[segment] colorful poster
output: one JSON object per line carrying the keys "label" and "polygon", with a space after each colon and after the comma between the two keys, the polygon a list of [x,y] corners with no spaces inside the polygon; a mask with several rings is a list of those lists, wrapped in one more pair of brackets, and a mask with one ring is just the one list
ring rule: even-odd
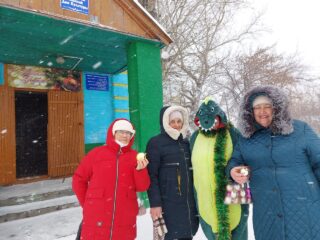
{"label": "colorful poster", "polygon": [[79,71],[75,71],[62,69],[46,68],[29,66],[15,65],[8,65],[8,80],[9,86],[17,88],[47,89],[51,89],[69,91],[81,91],[81,74]]}

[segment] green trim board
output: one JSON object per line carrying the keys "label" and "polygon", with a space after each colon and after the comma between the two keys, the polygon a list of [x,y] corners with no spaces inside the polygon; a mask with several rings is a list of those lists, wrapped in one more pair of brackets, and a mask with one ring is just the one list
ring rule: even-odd
{"label": "green trim board", "polygon": [[86,154],[94,148],[97,147],[101,146],[105,144],[104,142],[100,142],[102,143],[97,143],[85,144],[85,154]]}
{"label": "green trim board", "polygon": [[90,72],[96,72],[112,74],[121,72],[127,68],[127,47],[130,42],[144,42],[159,47],[163,47],[162,43],[158,41],[144,38],[116,31],[112,29],[89,25],[73,21],[54,18],[46,15],[0,5],[0,62],[16,64],[48,67],[80,70]]}
{"label": "green trim board", "polygon": [[0,64],[0,85],[3,85],[4,83],[4,66],[1,62]]}

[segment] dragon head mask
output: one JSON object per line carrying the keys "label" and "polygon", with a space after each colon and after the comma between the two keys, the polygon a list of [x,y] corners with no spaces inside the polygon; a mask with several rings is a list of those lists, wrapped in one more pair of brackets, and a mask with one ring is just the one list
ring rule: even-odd
{"label": "dragon head mask", "polygon": [[205,134],[211,133],[214,133],[221,128],[222,128],[226,127],[228,123],[226,115],[222,109],[209,97],[207,97],[200,106],[196,114],[194,121],[195,125],[200,129],[198,130]]}

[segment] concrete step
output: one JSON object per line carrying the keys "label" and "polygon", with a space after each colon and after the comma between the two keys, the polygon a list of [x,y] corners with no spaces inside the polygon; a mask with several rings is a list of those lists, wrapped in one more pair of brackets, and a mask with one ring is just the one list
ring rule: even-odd
{"label": "concrete step", "polygon": [[0,223],[30,217],[32,217],[64,209],[74,207],[78,207],[79,205],[76,196],[68,196],[51,199],[48,200],[38,201],[23,204],[0,207]]}
{"label": "concrete step", "polygon": [[65,190],[61,190],[43,193],[39,193],[37,194],[33,193],[29,195],[25,196],[20,196],[10,197],[6,199],[0,199],[0,208],[6,206],[10,206],[19,205],[27,203],[29,203],[37,201],[42,201],[57,198],[65,196],[70,196],[74,195],[72,189],[63,189]]}
{"label": "concrete step", "polygon": [[4,187],[0,187],[0,223],[36,216],[72,207],[78,207],[79,205],[76,197],[72,191],[71,186],[71,178],[63,179],[47,180],[31,183],[15,185]]}
{"label": "concrete step", "polygon": [[72,178],[65,178],[63,179],[44,180],[30,183],[12,185],[10,186],[0,186],[0,201],[4,204],[0,205],[1,206],[7,206],[6,200],[11,199],[17,199],[21,198],[21,204],[29,201],[23,199],[31,199],[38,196],[35,195],[41,195],[42,193],[44,197],[46,193],[62,191],[66,190],[71,191]]}

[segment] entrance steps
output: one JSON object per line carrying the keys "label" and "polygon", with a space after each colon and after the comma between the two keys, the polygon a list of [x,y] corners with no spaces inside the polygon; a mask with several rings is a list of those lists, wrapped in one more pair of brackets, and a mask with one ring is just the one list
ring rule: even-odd
{"label": "entrance steps", "polygon": [[45,180],[32,183],[22,184],[4,187],[0,187],[0,223],[11,221],[24,218],[36,216],[63,209],[79,206],[77,199],[71,188],[71,178],[67,178],[65,179]]}

